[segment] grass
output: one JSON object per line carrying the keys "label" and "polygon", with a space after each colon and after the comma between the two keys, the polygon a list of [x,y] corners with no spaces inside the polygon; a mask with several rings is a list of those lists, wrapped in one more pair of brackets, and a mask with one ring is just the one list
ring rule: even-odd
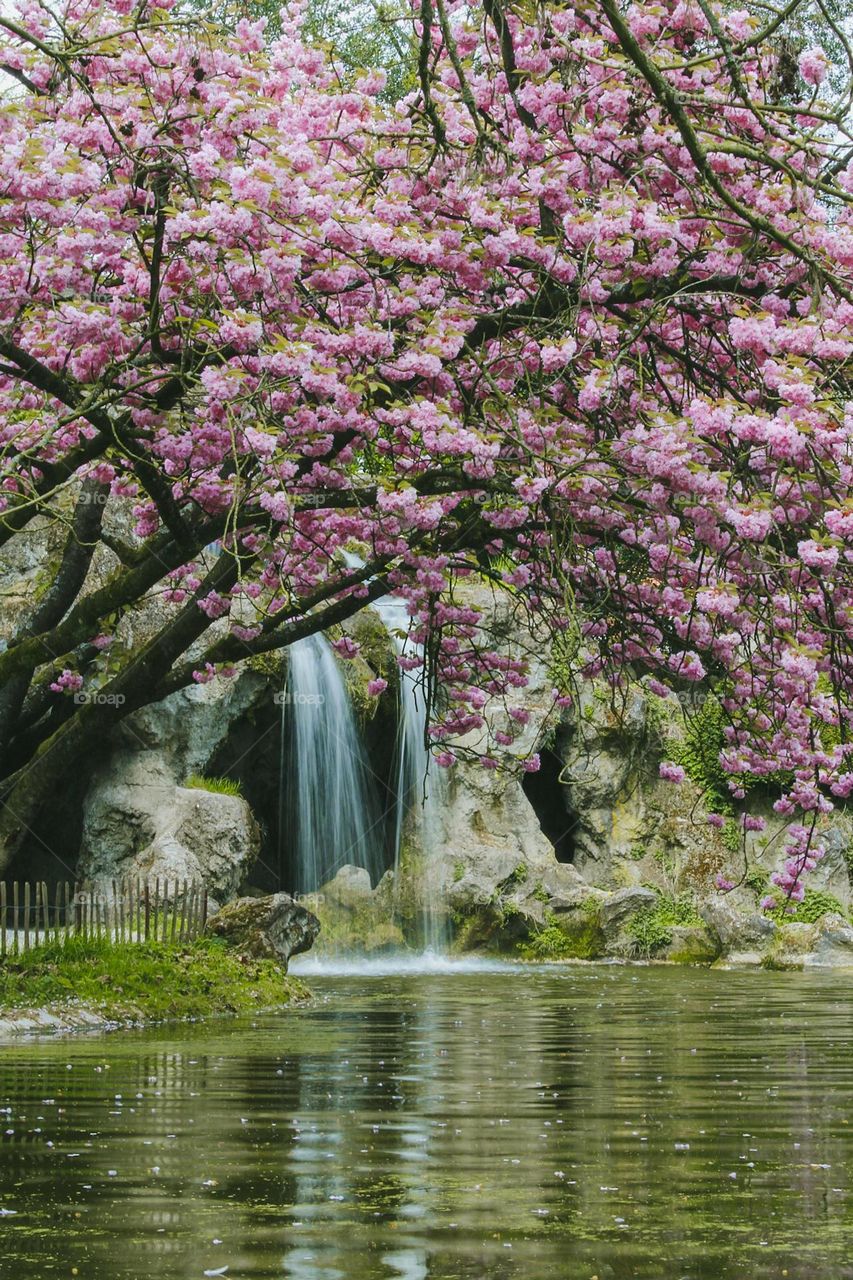
{"label": "grass", "polygon": [[205,790],[213,793],[239,797],[242,795],[242,782],[225,777],[215,778],[208,778],[198,774],[191,774],[183,784],[184,788]]}
{"label": "grass", "polygon": [[35,948],[20,957],[8,957],[0,966],[0,1016],[30,1009],[72,1010],[83,1007],[117,1023],[197,1018],[223,1013],[245,1013],[282,1006],[307,994],[306,988],[271,960],[244,960],[221,940],[202,937],[184,945],[163,943],[134,944],[72,938],[63,943],[52,943]]}

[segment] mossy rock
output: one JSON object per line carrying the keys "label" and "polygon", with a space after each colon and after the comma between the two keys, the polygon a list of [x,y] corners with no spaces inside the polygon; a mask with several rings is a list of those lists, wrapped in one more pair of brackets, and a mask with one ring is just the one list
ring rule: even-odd
{"label": "mossy rock", "polygon": [[515,954],[519,945],[527,940],[535,926],[534,922],[512,902],[494,902],[473,905],[469,910],[455,912],[452,921],[454,929],[453,949],[458,952],[485,951],[495,954]]}
{"label": "mossy rock", "polygon": [[241,898],[225,906],[208,921],[207,932],[212,936],[221,938],[243,955],[257,959],[273,959],[286,966],[290,956],[310,950],[320,930],[319,920],[284,892],[257,898]]}
{"label": "mossy rock", "polygon": [[814,951],[818,940],[818,926],[807,923],[789,923],[780,925],[772,949],[761,959],[762,966],[769,969],[785,971],[803,969],[806,955]]}
{"label": "mossy rock", "polygon": [[685,965],[709,965],[718,959],[720,952],[720,945],[705,926],[683,925],[671,927],[671,941],[660,957],[671,963]]}
{"label": "mossy rock", "polygon": [[518,953],[521,958],[528,961],[591,960],[602,957],[605,953],[605,940],[598,911],[583,908],[558,915],[549,913],[543,926],[532,932],[529,938],[518,945]]}

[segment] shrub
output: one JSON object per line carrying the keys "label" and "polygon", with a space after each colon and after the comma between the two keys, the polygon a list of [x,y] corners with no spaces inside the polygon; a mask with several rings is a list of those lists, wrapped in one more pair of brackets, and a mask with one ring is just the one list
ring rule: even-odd
{"label": "shrub", "polygon": [[628,926],[628,932],[640,953],[649,957],[672,943],[674,927],[685,925],[690,926],[701,925],[702,921],[690,898],[668,894],[661,894],[655,903],[641,909],[631,920]]}

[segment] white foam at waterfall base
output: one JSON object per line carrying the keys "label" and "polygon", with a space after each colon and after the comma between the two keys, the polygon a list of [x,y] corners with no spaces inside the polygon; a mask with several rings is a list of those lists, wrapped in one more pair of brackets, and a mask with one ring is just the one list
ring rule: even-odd
{"label": "white foam at waterfall base", "polygon": [[520,962],[471,956],[454,957],[429,949],[422,952],[396,952],[373,957],[304,955],[297,957],[288,964],[288,972],[300,977],[322,976],[341,977],[386,977],[398,975],[445,975],[507,972],[532,968]]}

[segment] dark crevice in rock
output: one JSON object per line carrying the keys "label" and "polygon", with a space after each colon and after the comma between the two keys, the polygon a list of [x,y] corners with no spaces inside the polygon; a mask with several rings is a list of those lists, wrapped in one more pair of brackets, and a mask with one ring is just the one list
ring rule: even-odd
{"label": "dark crevice in rock", "polygon": [[50,804],[42,807],[35,820],[28,828],[19,848],[0,876],[8,882],[21,881],[42,881],[47,884],[51,901],[54,901],[56,886],[64,882],[74,882],[77,876],[83,825],[83,803],[91,773],[91,767],[84,764],[75,776],[61,780],[55,790]]}
{"label": "dark crevice in rock", "polygon": [[247,713],[232,723],[227,735],[207,765],[205,772],[209,777],[228,777],[240,783],[241,792],[251,809],[261,833],[261,846],[258,858],[251,872],[251,885],[268,893],[286,887],[286,868],[279,864],[279,789],[281,746],[281,708],[275,700],[272,687],[268,698],[261,700]]}
{"label": "dark crevice in rock", "polygon": [[535,812],[542,832],[554,847],[558,862],[570,864],[574,862],[576,849],[575,836],[577,816],[568,804],[568,787],[559,781],[563,762],[551,747],[544,747],[539,750],[541,766],[538,772],[524,774],[521,788]]}

